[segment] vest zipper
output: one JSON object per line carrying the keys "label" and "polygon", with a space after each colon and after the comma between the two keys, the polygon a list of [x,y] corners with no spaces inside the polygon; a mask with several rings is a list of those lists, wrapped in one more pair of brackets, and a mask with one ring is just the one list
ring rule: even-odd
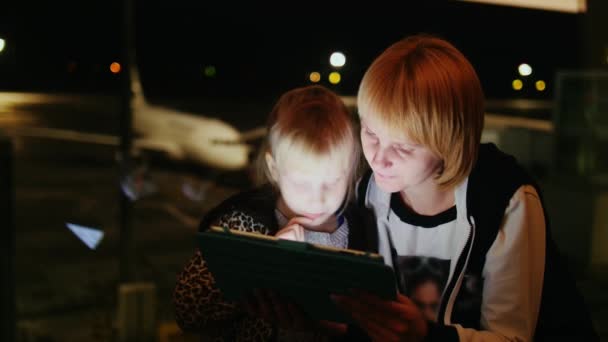
{"label": "vest zipper", "polygon": [[455,300],[460,288],[464,274],[472,248],[472,246],[475,230],[474,219],[470,216],[468,221],[469,225],[469,233],[464,247],[460,252],[458,257],[456,260],[457,263],[451,278],[446,286],[442,295],[441,305],[437,316],[439,321],[446,325],[451,324],[451,314]]}

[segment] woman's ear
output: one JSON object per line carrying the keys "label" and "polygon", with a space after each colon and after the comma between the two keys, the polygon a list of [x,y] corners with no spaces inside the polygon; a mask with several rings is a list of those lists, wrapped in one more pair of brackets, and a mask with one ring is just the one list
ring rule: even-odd
{"label": "woman's ear", "polygon": [[265,155],[265,161],[271,177],[274,182],[278,182],[278,173],[275,160],[270,152],[266,152]]}

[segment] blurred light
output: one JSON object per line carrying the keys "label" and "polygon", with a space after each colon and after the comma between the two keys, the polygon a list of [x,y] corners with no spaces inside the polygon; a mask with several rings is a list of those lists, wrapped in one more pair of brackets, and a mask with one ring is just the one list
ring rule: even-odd
{"label": "blurred light", "polygon": [[523,87],[523,82],[519,79],[515,79],[514,81],[513,79],[512,85],[513,89],[517,91],[521,90]]}
{"label": "blurred light", "polygon": [[76,71],[77,67],[77,63],[72,61],[73,62],[69,62],[67,66],[67,71],[70,73],[72,73]]}
{"label": "blurred light", "polygon": [[498,5],[510,6],[552,11],[571,13],[583,13],[587,11],[587,5],[585,0],[553,0],[549,1],[545,0],[461,0],[464,1],[477,2]]}
{"label": "blurred light", "polygon": [[536,89],[539,91],[544,91],[546,89],[546,85],[545,81],[541,80],[539,80],[535,82]]}
{"label": "blurred light", "polygon": [[333,84],[337,84],[341,81],[341,77],[340,73],[336,72],[331,72],[329,76],[329,82]]}
{"label": "blurred light", "polygon": [[66,223],[66,226],[90,249],[95,249],[104,237],[104,232],[98,229],[90,227],[75,224],[71,223]]}
{"label": "blurred light", "polygon": [[316,83],[320,81],[321,80],[321,76],[319,72],[311,72],[309,76],[310,81],[314,83]]}
{"label": "blurred light", "polygon": [[519,64],[518,71],[521,76],[528,76],[532,73],[532,69],[530,65],[525,63]]}
{"label": "blurred light", "polygon": [[112,62],[110,66],[110,71],[115,74],[119,73],[121,70],[121,65],[117,62]]}
{"label": "blurred light", "polygon": [[344,54],[340,52],[335,52],[331,54],[330,59],[330,64],[335,67],[341,67],[345,65],[346,59]]}
{"label": "blurred light", "polygon": [[5,45],[5,40],[1,38],[0,39],[0,51],[1,53],[4,49]]}
{"label": "blurred light", "polygon": [[210,66],[205,66],[204,71],[204,75],[207,77],[215,77],[217,72],[216,67],[212,65],[208,65]]}

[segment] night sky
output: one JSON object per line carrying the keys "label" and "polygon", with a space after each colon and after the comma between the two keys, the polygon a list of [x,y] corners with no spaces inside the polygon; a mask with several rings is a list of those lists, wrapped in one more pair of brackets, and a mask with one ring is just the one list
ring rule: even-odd
{"label": "night sky", "polygon": [[[448,39],[464,52],[478,71],[488,98],[509,98],[514,97],[551,98],[553,77],[556,70],[579,68],[583,59],[582,30],[584,14],[569,14],[449,1],[432,1],[423,5],[405,1],[390,3],[373,2],[374,7],[356,5],[348,8],[309,3],[276,8],[230,4],[210,6],[200,1],[135,2],[137,58],[146,92],[155,97],[205,96],[240,97],[272,96],[289,88],[309,83],[307,76],[312,70],[321,72],[324,84],[328,85],[329,55],[336,50],[345,53],[347,60],[342,70],[342,82],[333,88],[345,95],[354,95],[364,70],[383,49],[400,38],[418,32],[431,33]],[[0,12],[0,37],[6,40],[5,50],[0,55],[0,90],[76,92],[119,92],[119,76],[109,72],[109,64],[121,60],[122,5],[120,1],[104,1],[93,4],[86,2],[54,2],[41,6],[27,3]],[[523,62],[531,64],[534,69],[532,77],[547,81],[548,89],[543,93],[529,91],[516,93],[511,88],[511,82],[517,75],[516,65]],[[215,77],[206,77],[204,71],[207,66],[215,66]]]}

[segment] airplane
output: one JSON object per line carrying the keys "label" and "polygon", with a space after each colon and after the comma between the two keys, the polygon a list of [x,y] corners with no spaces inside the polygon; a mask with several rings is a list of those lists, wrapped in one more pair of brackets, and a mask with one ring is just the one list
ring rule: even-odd
{"label": "airplane", "polygon": [[[156,154],[161,153],[172,161],[188,166],[193,164],[198,173],[204,168],[206,177],[213,179],[223,172],[242,171],[249,167],[252,157],[255,153],[255,145],[250,143],[260,140],[266,133],[265,127],[261,126],[245,132],[241,132],[222,120],[149,103],[145,97],[137,68],[134,62],[130,69],[131,85],[131,106],[135,136],[131,153],[134,157],[146,156],[146,153],[152,152]],[[146,180],[148,169],[146,164],[137,163],[133,166],[128,164],[126,175],[120,184],[129,198],[136,199],[155,191],[155,186]],[[208,185],[203,185],[191,177],[182,184],[182,192],[191,199],[199,201],[203,199]]]}
{"label": "airplane", "polygon": [[164,153],[173,160],[194,162],[201,165],[215,169],[232,171],[241,170],[249,165],[252,146],[248,142],[259,139],[265,135],[265,127],[259,127],[246,132],[241,132],[229,124],[216,118],[205,117],[200,114],[180,111],[172,108],[151,104],[145,98],[137,67],[131,67],[131,105],[133,116],[133,129],[136,136],[133,142],[133,152],[136,156],[143,151],[149,150]]}

